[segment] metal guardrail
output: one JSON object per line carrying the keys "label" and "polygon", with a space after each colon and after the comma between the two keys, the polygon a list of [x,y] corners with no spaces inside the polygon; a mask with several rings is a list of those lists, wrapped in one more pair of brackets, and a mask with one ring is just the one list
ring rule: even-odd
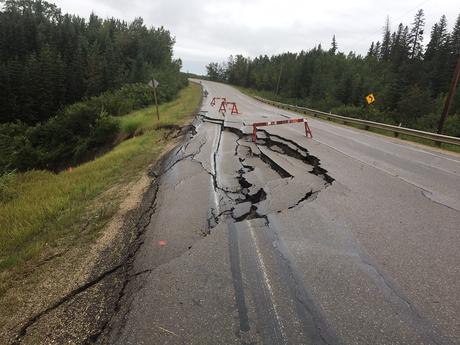
{"label": "metal guardrail", "polygon": [[264,103],[272,105],[276,107],[301,113],[313,115],[315,117],[324,117],[328,120],[334,119],[335,120],[339,120],[345,123],[356,124],[365,126],[365,129],[374,128],[393,132],[396,138],[400,133],[414,137],[421,138],[433,141],[437,144],[441,144],[442,143],[460,146],[460,138],[428,132],[402,127],[391,125],[365,120],[357,119],[329,113],[292,105],[286,104],[265,99],[257,96],[252,96],[256,99]]}

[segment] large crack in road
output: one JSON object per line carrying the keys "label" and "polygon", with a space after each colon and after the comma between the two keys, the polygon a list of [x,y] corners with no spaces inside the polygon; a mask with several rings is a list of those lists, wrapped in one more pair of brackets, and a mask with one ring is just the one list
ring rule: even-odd
{"label": "large crack in road", "polygon": [[[284,344],[292,340],[292,334],[296,334],[296,339],[314,339],[319,344],[337,344],[336,337],[322,317],[322,313],[302,289],[302,283],[293,275],[293,263],[287,264],[278,249],[272,245],[261,247],[258,236],[277,230],[269,224],[271,215],[282,213],[312,201],[334,181],[320,165],[319,159],[297,144],[262,131],[256,144],[251,141],[251,136],[236,128],[227,125],[222,121],[201,114],[195,119],[187,138],[165,161],[161,170],[154,173],[159,184],[158,194],[154,202],[156,211],[141,238],[135,252],[136,256],[124,283],[113,315],[101,331],[91,336],[87,341],[107,344],[129,342],[133,336],[128,329],[141,327],[143,323],[157,324],[154,320],[144,321],[147,316],[141,316],[143,305],[152,303],[161,296],[161,292],[154,293],[148,301],[140,302],[142,294],[148,294],[156,277],[164,277],[157,284],[164,285],[169,278],[162,272],[184,260],[188,261],[187,256],[196,254],[206,241],[213,241],[224,233],[228,234],[226,240],[230,279],[233,293],[229,295],[231,307],[236,311],[239,326],[232,326],[232,333],[238,343]],[[178,216],[172,215],[183,207],[181,197],[187,196],[194,201],[207,200],[209,205],[201,205]],[[278,265],[285,270],[283,283],[274,282]],[[168,238],[168,249],[155,249],[156,243],[163,238]],[[268,264],[266,250],[278,257],[276,265]],[[278,296],[283,296],[293,304],[288,307],[279,306]],[[153,311],[153,319],[161,318],[161,310]],[[162,323],[158,328],[161,336],[167,334]],[[171,305],[165,314],[173,314]],[[185,223],[192,231],[186,232]],[[206,175],[210,182],[206,188]],[[280,190],[286,191],[279,195]]]}
{"label": "large crack in road", "polygon": [[[252,137],[233,127],[226,127],[225,122],[201,115],[202,122],[214,124],[220,128],[216,147],[213,156],[214,173],[206,170],[213,178],[215,194],[223,193],[228,200],[219,206],[220,212],[216,215],[213,207],[210,212],[213,217],[213,221],[209,221],[210,226],[209,231],[219,223],[221,218],[230,219],[236,222],[259,218],[265,218],[269,212],[279,212],[296,207],[302,203],[313,200],[323,190],[332,184],[334,180],[325,169],[321,168],[319,159],[311,154],[304,148],[292,141],[270,134],[266,131],[262,131],[264,138],[259,138],[256,144],[252,143]],[[223,159],[236,159],[240,164],[239,168],[235,169],[233,178],[237,180],[240,188],[236,190],[218,183],[217,158],[220,153],[221,143],[224,137],[230,137],[229,141],[234,142],[234,158],[228,157],[228,153]],[[285,188],[291,184],[296,186],[296,193],[290,193],[282,206],[278,205],[278,210],[270,209],[269,202],[262,204],[267,198],[267,192],[262,185],[272,180],[271,189],[281,185]],[[256,169],[261,170],[270,169],[277,176],[261,181],[253,174]],[[296,165],[297,176],[293,173],[287,171],[279,160],[279,156],[288,156],[291,160],[291,165]],[[319,178],[315,181],[309,180],[311,187],[307,184],[305,186],[306,179],[300,175],[307,173]],[[298,199],[298,186],[304,189]],[[262,213],[258,212],[259,208],[263,209]],[[268,199],[274,199],[271,194]],[[265,171],[264,175],[271,175]],[[220,194],[220,200],[224,197]],[[189,158],[196,161],[194,157]],[[266,152],[263,148],[269,149]]]}
{"label": "large crack in road", "polygon": [[[309,154],[306,149],[291,141],[264,131],[256,143],[252,143],[252,137],[233,127],[226,127],[224,120],[220,125],[219,145],[215,151],[214,158],[218,156],[222,136],[234,145],[233,157],[223,156],[224,159],[236,159],[240,165],[239,169],[234,169],[234,177],[239,183],[239,197],[226,204],[227,209],[215,218],[215,225],[222,221],[229,223],[229,252],[235,297],[240,323],[239,337],[244,339],[250,330],[240,261],[240,250],[247,257],[252,257],[246,269],[253,273],[254,279],[251,290],[254,297],[263,344],[287,344],[288,340],[278,309],[263,256],[259,250],[252,225],[247,221],[263,219],[259,226],[276,238],[276,230],[270,226],[269,215],[292,209],[305,202],[313,201],[321,191],[330,186],[334,180],[320,165],[319,159]],[[323,318],[320,311],[304,288],[295,270],[294,264],[288,259],[286,254],[279,251],[281,247],[278,239],[274,248],[278,255],[278,263],[282,271],[286,290],[294,301],[297,318],[302,325],[304,340],[309,338],[316,344],[335,344],[339,343],[335,335]],[[249,224],[248,230],[242,236],[237,229],[239,225]],[[288,191],[284,199],[280,201],[279,187]],[[243,238],[249,233],[250,239],[239,244],[238,237]],[[208,121],[205,116],[202,121]]]}

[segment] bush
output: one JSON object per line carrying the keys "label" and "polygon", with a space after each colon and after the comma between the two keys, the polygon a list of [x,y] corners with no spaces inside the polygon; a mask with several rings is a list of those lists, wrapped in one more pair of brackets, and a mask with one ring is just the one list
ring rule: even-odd
{"label": "bush", "polygon": [[331,112],[334,114],[355,118],[371,121],[385,123],[394,125],[395,123],[390,114],[385,113],[374,107],[370,106],[365,108],[363,107],[351,106],[347,105],[343,105],[332,109]]}
{"label": "bush", "polygon": [[[118,90],[103,93],[99,96],[68,106],[55,116],[43,123],[30,127],[21,122],[0,124],[0,175],[13,170],[23,171],[31,169],[41,169],[60,170],[71,164],[77,164],[88,159],[102,148],[111,144],[119,132],[119,122],[112,117],[124,115],[134,110],[146,107],[154,102],[152,89],[147,84],[127,84]],[[159,102],[170,100],[177,95],[178,91],[188,83],[186,76],[176,71],[158,71],[158,77],[160,84],[158,91]]]}
{"label": "bush", "polygon": [[179,72],[181,67],[177,66],[173,66],[165,69],[159,69],[155,70],[153,74],[158,82],[159,81],[160,85],[157,90],[157,94],[159,103],[168,102],[175,98],[179,90],[188,85],[188,80],[185,74]]}
{"label": "bush", "polygon": [[[109,116],[120,116],[125,115],[135,110],[144,108],[154,103],[154,95],[151,87],[146,84],[138,83],[134,84],[127,84],[118,90],[106,92],[96,97],[93,97],[84,102],[101,111],[105,111]],[[188,85],[188,80],[185,75],[181,73],[178,76],[174,71],[164,70],[159,70],[155,72],[155,78],[160,82],[160,86],[157,90],[157,98],[159,103],[167,102],[172,100],[176,97],[179,90]]]}
{"label": "bush", "polygon": [[414,125],[414,128],[420,130],[432,132],[436,132],[440,118],[440,114],[431,113],[422,116],[417,119]]}
{"label": "bush", "polygon": [[5,203],[10,201],[16,197],[17,193],[13,185],[14,180],[16,176],[16,174],[13,170],[12,172],[4,173],[0,176],[0,203]]}
{"label": "bush", "polygon": [[33,127],[28,127],[21,123],[0,125],[0,174],[16,169],[22,171],[36,168],[43,169],[59,170],[70,164],[78,163],[89,152],[96,151],[99,147],[112,143],[119,130],[118,123],[104,112],[98,111],[92,104],[82,102],[70,106],[61,114],[49,120],[43,124],[39,124]]}
{"label": "bush", "polygon": [[36,160],[34,154],[28,135],[28,126],[21,122],[13,123],[0,124],[0,176],[15,169],[23,170],[30,166],[32,166]]}
{"label": "bush", "polygon": [[81,102],[68,107],[61,115],[54,118],[44,124],[34,127],[30,135],[30,140],[33,146],[37,148],[37,161],[34,167],[50,169],[54,170],[63,168],[68,164],[74,164],[78,163],[89,153],[104,145],[111,143],[118,133],[119,129],[117,122],[95,107],[90,103]]}
{"label": "bush", "polygon": [[425,114],[429,114],[434,112],[435,103],[433,99],[431,98],[429,90],[419,88],[418,85],[415,85],[410,87],[406,94],[401,99],[398,103],[397,110],[400,120],[404,126],[411,127],[416,123],[419,118]]}
{"label": "bush", "polygon": [[460,137],[460,114],[456,114],[452,116],[449,116],[446,120],[443,134],[453,136]]}
{"label": "bush", "polygon": [[115,91],[106,92],[97,97],[94,97],[87,101],[97,106],[101,111],[102,109],[112,116],[122,116],[134,110],[146,107],[154,102],[154,99],[152,90],[147,84],[129,84],[124,86],[120,89]]}

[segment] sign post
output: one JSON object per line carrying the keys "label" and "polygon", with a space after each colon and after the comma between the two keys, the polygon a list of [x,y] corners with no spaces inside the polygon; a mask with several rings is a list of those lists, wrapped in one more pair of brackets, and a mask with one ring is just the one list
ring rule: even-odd
{"label": "sign post", "polygon": [[157,98],[156,89],[159,85],[159,82],[154,79],[153,79],[149,82],[149,86],[153,88],[154,97],[156,108],[157,117],[158,121],[160,120],[158,104]]}

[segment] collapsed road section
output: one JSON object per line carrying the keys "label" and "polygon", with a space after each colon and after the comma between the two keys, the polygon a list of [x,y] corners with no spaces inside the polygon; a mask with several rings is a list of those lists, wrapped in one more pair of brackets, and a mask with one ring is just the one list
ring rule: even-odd
{"label": "collapsed road section", "polygon": [[202,114],[194,121],[194,130],[164,163],[155,204],[155,211],[142,239],[119,310],[97,342],[111,344],[143,343],[212,344],[278,344],[297,343],[333,344],[338,342],[318,307],[299,281],[296,269],[278,237],[277,228],[271,221],[272,217],[311,202],[334,181],[320,165],[320,161],[294,142],[260,131],[257,143],[252,143],[252,134],[226,124],[222,121]]}
{"label": "collapsed road section", "polygon": [[[242,120],[253,121],[252,117],[243,114],[242,119],[224,115],[205,105],[187,139],[173,151],[158,173],[158,188],[151,218],[141,237],[141,244],[131,265],[129,279],[115,314],[96,342],[107,344],[285,344],[400,343],[400,339],[412,339],[409,343],[450,344],[449,340],[373,259],[353,234],[352,227],[360,224],[340,214],[354,206],[347,203],[351,196],[357,197],[341,180],[337,182],[312,154],[295,140],[304,140],[304,134],[294,127],[266,130],[258,127],[256,142],[252,141],[252,128],[243,124]],[[367,207],[351,212],[361,219]],[[258,120],[265,117],[259,113],[253,117]]]}
{"label": "collapsed road section", "polygon": [[[264,131],[256,143],[252,143],[251,135],[244,134],[241,130],[231,127],[224,126],[224,122],[202,116],[204,122],[216,124],[220,126],[217,148],[213,155],[214,170],[212,174],[214,181],[214,192],[218,195],[220,201],[218,205],[220,211],[214,220],[214,225],[222,220],[240,222],[246,219],[263,218],[268,214],[290,209],[312,199],[334,181],[320,165],[319,159],[309,154],[307,150],[295,143]],[[214,215],[216,210],[211,210]]]}

